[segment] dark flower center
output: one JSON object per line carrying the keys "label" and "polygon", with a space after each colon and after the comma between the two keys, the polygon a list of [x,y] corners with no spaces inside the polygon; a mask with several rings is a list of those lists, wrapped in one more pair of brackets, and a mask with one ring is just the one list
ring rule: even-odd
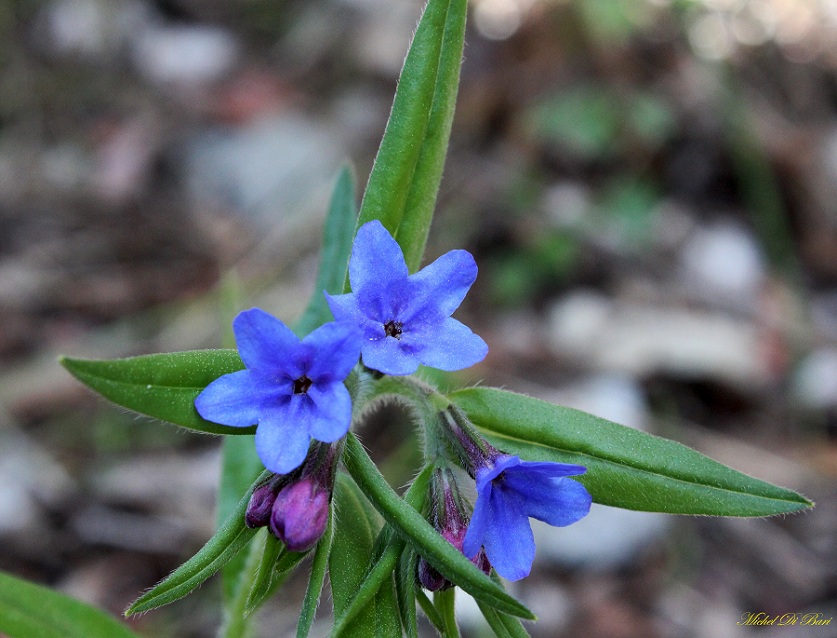
{"label": "dark flower center", "polygon": [[304,375],[294,381],[293,390],[293,394],[304,394],[308,391],[312,384],[312,380]]}
{"label": "dark flower center", "polygon": [[392,320],[384,325],[385,335],[393,337],[397,339],[401,339],[403,323],[399,321]]}

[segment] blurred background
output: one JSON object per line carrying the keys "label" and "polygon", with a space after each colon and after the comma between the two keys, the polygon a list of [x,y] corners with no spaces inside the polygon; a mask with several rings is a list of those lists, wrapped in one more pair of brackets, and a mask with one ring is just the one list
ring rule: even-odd
{"label": "blurred background", "polygon": [[[837,79],[837,1],[829,0],[473,0],[452,143],[426,260],[461,246],[475,253],[481,274],[458,313],[492,348],[486,361],[460,376],[573,406],[686,443],[736,469],[802,492],[819,503],[810,513],[764,520],[672,517],[599,507],[580,524],[559,530],[538,527],[538,557],[532,577],[511,587],[542,619],[532,630],[534,637],[739,637],[752,633],[737,624],[744,612],[837,614]],[[324,208],[338,170],[350,158],[363,188],[386,120],[400,66],[420,12],[420,0],[11,0],[0,4],[0,489],[0,568],[120,613],[137,595],[195,552],[212,533],[220,442],[117,410],[83,388],[56,364],[56,355],[106,357],[220,346],[227,337],[231,311],[257,305],[291,322],[311,295]],[[130,622],[144,636],[212,637],[220,621],[218,583],[210,582],[193,596]],[[281,600],[270,603],[259,618],[259,636],[292,636],[305,583],[303,569]],[[410,478],[406,455],[380,456],[409,431],[391,423],[361,433],[396,482]],[[762,627],[760,636],[835,636],[833,627]],[[463,596],[459,613],[467,636],[489,635]]]}

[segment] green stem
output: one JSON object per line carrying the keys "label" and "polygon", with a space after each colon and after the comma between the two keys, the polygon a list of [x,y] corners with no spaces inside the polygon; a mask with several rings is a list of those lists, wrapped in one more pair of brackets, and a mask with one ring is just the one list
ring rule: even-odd
{"label": "green stem", "polygon": [[416,590],[416,599],[428,620],[431,622],[441,636],[444,634],[444,624],[436,609],[422,589],[418,588]]}
{"label": "green stem", "polygon": [[455,588],[450,588],[445,590],[441,590],[434,593],[434,604],[442,619],[445,634],[445,638],[460,638],[459,630],[455,616]]}

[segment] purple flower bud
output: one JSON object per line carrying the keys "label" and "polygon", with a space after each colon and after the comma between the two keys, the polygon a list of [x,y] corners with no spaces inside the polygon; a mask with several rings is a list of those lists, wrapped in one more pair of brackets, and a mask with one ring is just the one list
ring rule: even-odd
{"label": "purple flower bud", "polygon": [[315,545],[323,534],[327,524],[329,515],[330,491],[321,485],[313,477],[308,477],[287,486],[279,492],[274,502],[270,518],[270,528],[274,535],[284,542],[288,550],[299,552],[307,551]]}
{"label": "purple flower bud", "polygon": [[482,437],[468,418],[457,406],[452,405],[439,413],[439,423],[442,431],[447,437],[460,459],[465,470],[474,478],[479,468],[490,464],[502,453],[495,448]]}
{"label": "purple flower bud", "polygon": [[255,528],[266,526],[269,522],[272,509],[277,496],[277,492],[271,482],[258,486],[254,491],[247,507],[245,515],[245,522],[248,527]]}
{"label": "purple flower bud", "polygon": [[[435,470],[431,486],[431,522],[445,539],[461,552],[468,525],[468,518],[453,473],[448,468]],[[443,576],[422,557],[418,561],[417,572],[419,581],[426,590],[436,591],[452,587],[452,583]],[[471,561],[488,575],[491,567],[483,551],[481,551]]]}

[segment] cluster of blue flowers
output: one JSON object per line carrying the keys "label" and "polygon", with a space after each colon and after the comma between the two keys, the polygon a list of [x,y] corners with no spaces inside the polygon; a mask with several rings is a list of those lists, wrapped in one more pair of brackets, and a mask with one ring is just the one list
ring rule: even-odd
{"label": "cluster of blue flowers", "polygon": [[[255,440],[257,453],[266,468],[279,475],[298,475],[321,487],[301,489],[284,480],[282,489],[259,489],[251,510],[264,513],[256,524],[270,524],[273,532],[287,542],[295,539],[285,531],[307,516],[320,527],[328,505],[322,494],[330,492],[329,481],[312,482],[306,466],[312,439],[329,445],[342,439],[351,427],[352,402],[344,381],[361,359],[365,367],[389,375],[410,375],[422,364],[447,371],[465,369],[484,359],[488,351],[487,343],[452,316],[477,277],[477,265],[469,252],[454,249],[411,276],[398,243],[378,221],[372,221],[358,229],[349,265],[350,293],[326,297],[335,321],[324,325],[300,340],[283,322],[259,309],[240,312],[233,324],[238,349],[246,369],[223,376],[211,383],[196,399],[195,408],[204,419],[235,427],[257,426]],[[464,449],[479,450],[463,463],[476,481],[477,493],[473,517],[463,538],[464,511],[447,517],[457,523],[456,545],[475,562],[483,549],[487,558],[501,576],[514,580],[528,575],[535,554],[529,516],[554,525],[568,525],[588,514],[591,497],[580,483],[566,477],[586,471],[580,466],[551,463],[530,463],[500,452],[481,440],[472,440]],[[477,438],[473,428],[456,435]],[[312,540],[307,536],[296,544],[308,547]],[[448,537],[443,522],[436,527]]]}

